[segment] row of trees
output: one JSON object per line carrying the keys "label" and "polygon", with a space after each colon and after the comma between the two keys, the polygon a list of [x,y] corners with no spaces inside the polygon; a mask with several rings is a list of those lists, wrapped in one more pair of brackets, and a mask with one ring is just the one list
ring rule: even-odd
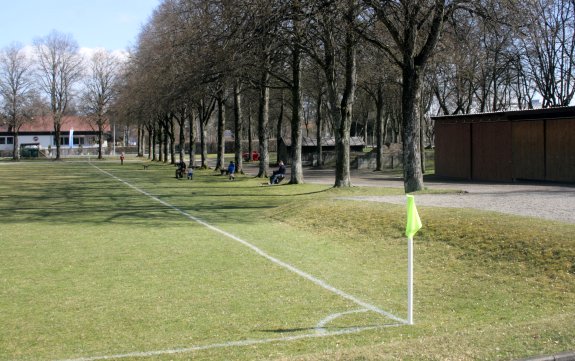
{"label": "row of trees", "polygon": [[109,119],[109,113],[116,94],[121,73],[122,60],[105,50],[96,51],[89,60],[80,55],[78,45],[71,35],[54,32],[35,41],[33,53],[18,44],[11,45],[0,52],[0,94],[2,119],[14,135],[13,156],[16,161],[20,158],[18,135],[20,129],[25,123],[30,122],[36,117],[48,115],[53,119],[56,150],[56,159],[60,159],[60,135],[62,120],[65,115],[79,113],[87,115],[99,132],[99,157],[102,158],[102,147],[105,127]]}
{"label": "row of trees", "polygon": [[[200,142],[204,142],[206,125],[215,113],[219,145],[217,167],[223,167],[223,130],[232,128],[237,142],[235,159],[240,170],[242,165],[240,144],[245,114],[257,116],[259,148],[261,155],[259,176],[266,176],[269,162],[268,139],[274,128],[279,135],[288,117],[291,142],[291,183],[303,182],[301,167],[301,138],[304,124],[309,130],[310,117],[314,119],[317,142],[328,132],[335,136],[337,147],[335,187],[350,186],[349,140],[353,119],[367,129],[369,114],[375,113],[374,131],[378,153],[378,170],[382,163],[384,143],[394,134],[403,144],[405,190],[409,192],[423,189],[422,159],[423,133],[429,114],[433,109],[449,114],[532,108],[536,97],[542,97],[542,106],[568,105],[573,99],[575,2],[571,0],[535,0],[519,6],[518,2],[446,0],[249,0],[240,2],[221,0],[164,0],[143,29],[129,63],[124,85],[117,104],[121,113],[140,120],[147,130],[170,143],[176,142],[173,124],[188,125],[190,139],[195,139],[194,124],[198,124]],[[206,158],[202,151],[202,166]]]}
{"label": "row of trees", "polygon": [[[139,144],[144,145],[144,134],[148,135],[148,152],[154,160],[184,159],[186,139],[191,166],[195,161],[195,141],[199,138],[201,166],[206,166],[208,131],[217,138],[217,168],[224,168],[224,131],[231,129],[235,140],[235,161],[240,172],[242,164],[241,149],[244,138],[257,134],[260,154],[259,177],[267,176],[269,163],[269,137],[291,139],[291,183],[303,183],[301,145],[302,133],[315,134],[319,146],[323,136],[335,136],[337,149],[335,187],[350,186],[349,136],[373,132],[377,151],[377,170],[382,168],[384,143],[401,142],[403,146],[404,179],[406,193],[423,189],[422,148],[433,141],[433,127],[429,117],[433,113],[452,114],[533,108],[540,97],[542,107],[569,105],[575,91],[575,0],[532,0],[523,4],[512,1],[492,0],[469,1],[457,0],[163,0],[142,30],[123,70],[107,52],[92,60],[90,71],[78,61],[77,45],[68,37],[55,33],[37,41],[35,66],[23,64],[22,69],[35,69],[39,75],[19,88],[20,94],[40,94],[54,120],[55,132],[74,95],[74,83],[87,74],[76,109],[91,115],[102,129],[112,113],[117,121],[139,126]],[[0,78],[5,116],[16,131],[19,119],[27,119],[33,97],[21,96],[19,111],[10,110],[10,75],[3,65]],[[320,165],[324,156],[320,145],[317,154]],[[3,55],[1,63],[8,64],[8,56]],[[257,126],[252,129],[252,119],[256,120]],[[177,156],[175,144],[181,145]]]}

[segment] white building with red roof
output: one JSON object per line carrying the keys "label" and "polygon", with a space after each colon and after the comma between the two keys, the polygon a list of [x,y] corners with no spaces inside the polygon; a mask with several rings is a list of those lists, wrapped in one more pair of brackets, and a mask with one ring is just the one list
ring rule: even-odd
{"label": "white building with red roof", "polygon": [[[80,116],[63,116],[60,135],[60,141],[61,149],[72,149],[77,148],[86,149],[98,147],[98,133],[97,126],[90,122],[88,118]],[[33,120],[22,125],[18,133],[18,142],[21,147],[33,147],[43,150],[55,149],[56,144],[53,118],[50,116],[35,117]],[[15,134],[7,125],[0,123],[0,152],[4,153],[13,151],[14,138]],[[107,135],[110,134],[110,128],[107,124],[104,130],[104,136],[103,147],[107,147]]]}

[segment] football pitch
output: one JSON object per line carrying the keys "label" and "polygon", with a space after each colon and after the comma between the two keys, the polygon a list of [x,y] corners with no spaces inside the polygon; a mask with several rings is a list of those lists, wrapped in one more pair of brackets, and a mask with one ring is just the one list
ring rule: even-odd
{"label": "football pitch", "polygon": [[[262,180],[240,175],[235,182],[210,170],[195,171],[194,180],[174,179],[174,166],[153,163],[145,170],[140,162],[81,161],[0,163],[0,246],[2,250],[0,269],[0,360],[145,360],[377,359],[443,359],[449,345],[462,348],[455,359],[475,359],[474,346],[495,342],[489,333],[499,334],[496,344],[511,344],[508,349],[483,350],[479,358],[542,353],[574,347],[573,330],[563,330],[573,320],[573,273],[554,275],[556,284],[549,284],[527,269],[524,274],[504,264],[490,276],[489,269],[499,262],[481,265],[448,242],[433,245],[428,239],[416,249],[416,293],[415,326],[407,326],[407,251],[403,233],[404,207],[339,200],[340,196],[378,192],[398,194],[401,190],[367,189],[335,190],[326,185],[262,186]],[[573,225],[560,225],[558,231],[573,232]],[[541,338],[525,345],[534,332]],[[487,287],[495,280],[497,288]],[[451,339],[461,333],[460,341]],[[428,349],[430,356],[420,357]]]}

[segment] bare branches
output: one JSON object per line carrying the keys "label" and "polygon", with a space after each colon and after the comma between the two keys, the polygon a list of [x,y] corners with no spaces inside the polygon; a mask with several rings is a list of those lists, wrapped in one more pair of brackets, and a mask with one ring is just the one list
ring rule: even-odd
{"label": "bare branches", "polygon": [[0,54],[0,98],[2,106],[0,113],[7,120],[8,128],[12,130],[16,135],[13,145],[13,158],[17,161],[20,157],[18,139],[17,135],[21,126],[31,119],[35,110],[35,103],[37,100],[32,74],[32,63],[21,46],[14,44],[4,49]]}
{"label": "bare branches", "polygon": [[537,0],[532,10],[526,12],[526,20],[525,25],[522,29],[525,35],[521,39],[524,50],[524,60],[529,66],[530,72],[543,99],[543,107],[568,105],[573,99],[575,92],[575,63],[574,59],[575,45],[575,5],[573,1],[563,0],[555,0],[551,1]]}
{"label": "bare branches", "polygon": [[105,127],[109,122],[109,115],[112,104],[116,97],[118,90],[121,63],[119,59],[112,54],[104,50],[100,50],[94,54],[90,60],[89,73],[85,80],[82,106],[84,111],[95,124],[98,130],[98,158],[102,159],[102,147]]}
{"label": "bare branches", "polygon": [[45,37],[37,39],[35,42],[39,70],[40,88],[49,99],[50,107],[54,122],[55,137],[56,145],[56,159],[60,159],[60,135],[61,119],[68,109],[70,104],[74,84],[81,79],[82,71],[82,60],[78,52],[78,45],[71,36],[54,31]]}

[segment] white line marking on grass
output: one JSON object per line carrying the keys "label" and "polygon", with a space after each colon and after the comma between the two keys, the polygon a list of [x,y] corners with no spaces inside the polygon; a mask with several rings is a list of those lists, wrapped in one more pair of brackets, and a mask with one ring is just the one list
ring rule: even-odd
{"label": "white line marking on grass", "polygon": [[[238,347],[277,342],[286,342],[311,338],[315,338],[350,334],[370,330],[402,326],[408,322],[332,286],[321,280],[305,272],[266,253],[259,248],[226,231],[220,229],[178,208],[102,169],[90,163],[94,167],[103,173],[173,210],[193,221],[242,244],[273,263],[301,276],[319,286],[363,307],[363,309],[340,313],[331,315],[318,323],[315,334],[308,334],[276,338],[236,341],[185,348],[128,353],[124,354],[98,356],[69,359],[59,361],[93,361],[137,357],[145,357],[192,352],[217,348]],[[342,315],[372,311],[399,322],[398,324],[381,325],[377,326],[355,327],[329,332],[325,330],[325,325]]]}
{"label": "white line marking on grass", "polygon": [[350,314],[369,312],[371,310],[365,309],[360,309],[358,310],[354,310],[338,313],[333,314],[325,318],[318,323],[315,328],[317,333],[327,333],[325,326],[334,320],[340,317]]}
{"label": "white line marking on grass", "polygon": [[261,256],[269,260],[273,263],[291,271],[321,287],[338,295],[343,298],[351,301],[364,308],[372,311],[396,321],[403,323],[407,323],[407,321],[366,302],[352,295],[340,290],[317,278],[293,266],[270,255],[254,245],[228,232],[218,228],[192,215],[169,203],[168,203],[145,191],[94,165],[97,169],[131,188],[176,211],[191,220],[213,231],[221,234],[238,242],[251,249]]}
{"label": "white line marking on grass", "polygon": [[142,352],[137,352],[113,355],[86,357],[72,359],[58,360],[61,361],[94,361],[114,359],[141,357],[146,357],[185,353],[212,349],[234,347],[240,347],[278,342],[287,342],[313,338],[318,338],[332,336],[344,335],[356,333],[367,330],[380,329],[385,328],[402,326],[402,324],[393,324],[391,325],[385,325],[365,327],[357,327],[336,331],[317,334],[309,334],[283,337],[277,338],[259,339],[227,342],[223,343],[167,350],[161,350]]}

